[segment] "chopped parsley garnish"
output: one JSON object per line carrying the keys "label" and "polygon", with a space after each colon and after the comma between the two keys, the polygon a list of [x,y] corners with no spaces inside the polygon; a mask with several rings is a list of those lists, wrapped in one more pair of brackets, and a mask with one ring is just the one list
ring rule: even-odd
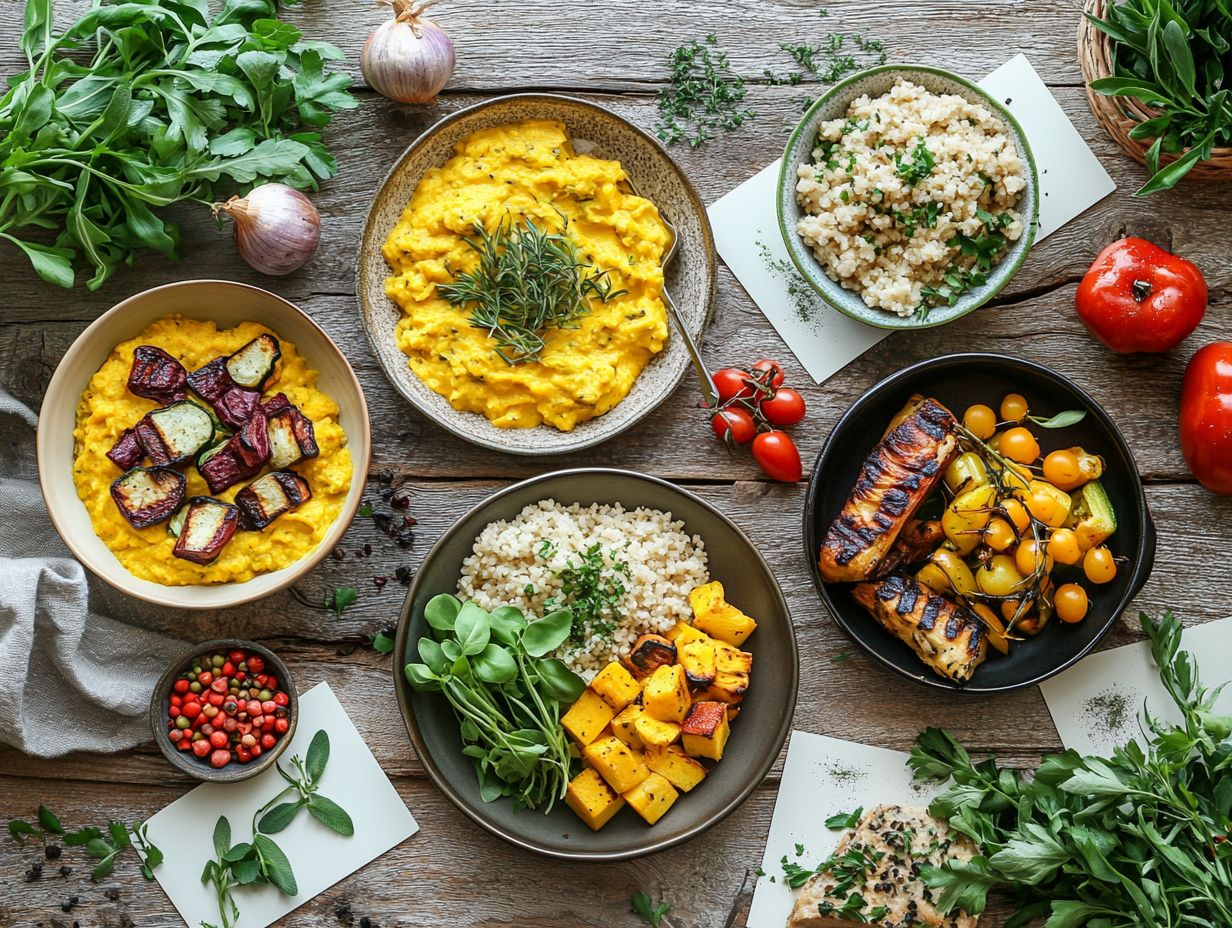
{"label": "chopped parsley garnish", "polygon": [[924,139],[920,138],[907,159],[900,154],[895,154],[896,173],[910,186],[930,175],[935,165],[935,158],[926,145]]}
{"label": "chopped parsley garnish", "polygon": [[859,807],[852,812],[848,813],[838,813],[832,816],[825,821],[825,827],[832,830],[855,828],[859,822],[863,815],[863,807]]}
{"label": "chopped parsley garnish", "polygon": [[[595,543],[584,552],[576,564],[571,558],[565,566],[554,571],[561,584],[560,594],[548,598],[543,605],[545,612],[567,607],[573,609],[574,619],[569,639],[575,644],[581,645],[594,635],[609,640],[622,619],[621,602],[626,592],[625,581],[630,573],[627,562],[617,560],[613,551],[603,552],[601,544]],[[537,551],[542,559],[547,559],[544,552],[551,543],[545,540]]]}
{"label": "chopped parsley garnish", "polygon": [[713,48],[717,41],[715,35],[707,35],[705,44],[696,41],[678,48],[669,55],[668,62],[671,72],[669,86],[659,92],[657,103],[659,119],[655,130],[660,140],[669,145],[683,141],[696,148],[712,137],[712,131],[719,128],[732,131],[754,116],[754,111],[742,105],[747,93],[743,79],[732,72],[727,56]]}

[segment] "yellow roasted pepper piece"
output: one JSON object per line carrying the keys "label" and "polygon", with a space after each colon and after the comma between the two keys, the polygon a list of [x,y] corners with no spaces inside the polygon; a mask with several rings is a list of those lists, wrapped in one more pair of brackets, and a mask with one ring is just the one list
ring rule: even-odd
{"label": "yellow roasted pepper piece", "polygon": [[607,784],[594,768],[585,768],[568,785],[565,798],[566,803],[588,827],[595,831],[601,829],[625,804],[625,800]]}

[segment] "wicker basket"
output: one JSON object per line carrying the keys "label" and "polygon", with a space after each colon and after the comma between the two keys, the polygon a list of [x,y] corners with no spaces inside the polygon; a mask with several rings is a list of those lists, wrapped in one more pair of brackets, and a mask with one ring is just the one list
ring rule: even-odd
{"label": "wicker basket", "polygon": [[[1156,111],[1133,98],[1104,96],[1089,89],[1091,81],[1113,75],[1113,52],[1110,38],[1090,23],[1084,15],[1079,26],[1078,44],[1080,61],[1090,108],[1097,122],[1119,145],[1138,162],[1145,165],[1147,150],[1153,140],[1138,141],[1130,137],[1129,132],[1140,122],[1157,115]],[[1232,181],[1232,147],[1214,148],[1210,160],[1196,164],[1184,179],[1210,181]],[[1086,0],[1085,10],[1099,18],[1104,17],[1105,0]],[[1178,156],[1162,153],[1161,164],[1172,162]]]}

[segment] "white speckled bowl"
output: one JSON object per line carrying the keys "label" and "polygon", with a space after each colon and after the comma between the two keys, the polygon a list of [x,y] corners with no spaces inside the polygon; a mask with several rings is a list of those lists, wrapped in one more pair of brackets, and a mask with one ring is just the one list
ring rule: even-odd
{"label": "white speckled bowl", "polygon": [[[973,311],[995,296],[1013,277],[1028,254],[1038,228],[1038,176],[1033,154],[1022,128],[1003,104],[977,85],[953,73],[933,67],[888,65],[862,71],[835,85],[812,105],[788,140],[781,167],[777,196],[777,211],[781,233],[792,260],[799,272],[826,302],[849,317],[875,327],[887,329],[920,329],[943,325]],[[1026,231],[987,275],[987,283],[964,293],[954,306],[933,307],[924,321],[914,317],[903,318],[884,310],[867,306],[860,296],[831,279],[795,229],[804,213],[795,196],[798,166],[810,162],[819,123],[844,116],[851,102],[865,93],[874,98],[888,91],[898,78],[905,78],[936,94],[955,94],[988,107],[1002,120],[1026,165],[1026,185],[1017,209],[1026,223]]]}
{"label": "white speckled bowl", "polygon": [[384,284],[390,270],[380,251],[426,170],[443,165],[453,154],[454,144],[476,131],[529,119],[551,119],[563,122],[576,145],[597,156],[620,160],[638,193],[653,201],[676,229],[680,244],[666,275],[667,286],[696,340],[708,320],[715,290],[716,266],[713,238],[705,207],[689,180],[652,136],[601,106],[583,100],[548,94],[518,94],[493,99],[459,111],[437,123],[414,142],[394,166],[377,193],[366,220],[357,261],[357,291],[363,321],[377,357],[394,387],[417,409],[449,431],[475,444],[509,453],[533,455],[563,454],[596,445],[633,426],[669,396],[690,365],[688,354],[670,319],[668,345],[646,365],[627,397],[612,410],[565,433],[547,425],[528,429],[500,429],[479,414],[455,410],[445,398],[430,389],[413,373],[395,338],[395,326],[403,314],[385,294]]}

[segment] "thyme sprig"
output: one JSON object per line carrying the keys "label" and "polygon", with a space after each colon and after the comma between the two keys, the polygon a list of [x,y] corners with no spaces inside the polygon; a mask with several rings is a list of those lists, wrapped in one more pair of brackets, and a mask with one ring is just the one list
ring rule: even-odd
{"label": "thyme sprig", "polygon": [[495,352],[511,366],[540,360],[549,330],[576,328],[580,319],[590,311],[590,298],[604,303],[628,292],[614,289],[607,270],[599,271],[581,258],[565,222],[560,233],[538,228],[528,216],[519,223],[508,217],[491,233],[480,223],[475,224],[475,238],[465,240],[479,255],[479,264],[473,271],[457,275],[452,283],[437,285],[438,294],[455,306],[469,307],[472,326],[483,329],[497,342]]}

